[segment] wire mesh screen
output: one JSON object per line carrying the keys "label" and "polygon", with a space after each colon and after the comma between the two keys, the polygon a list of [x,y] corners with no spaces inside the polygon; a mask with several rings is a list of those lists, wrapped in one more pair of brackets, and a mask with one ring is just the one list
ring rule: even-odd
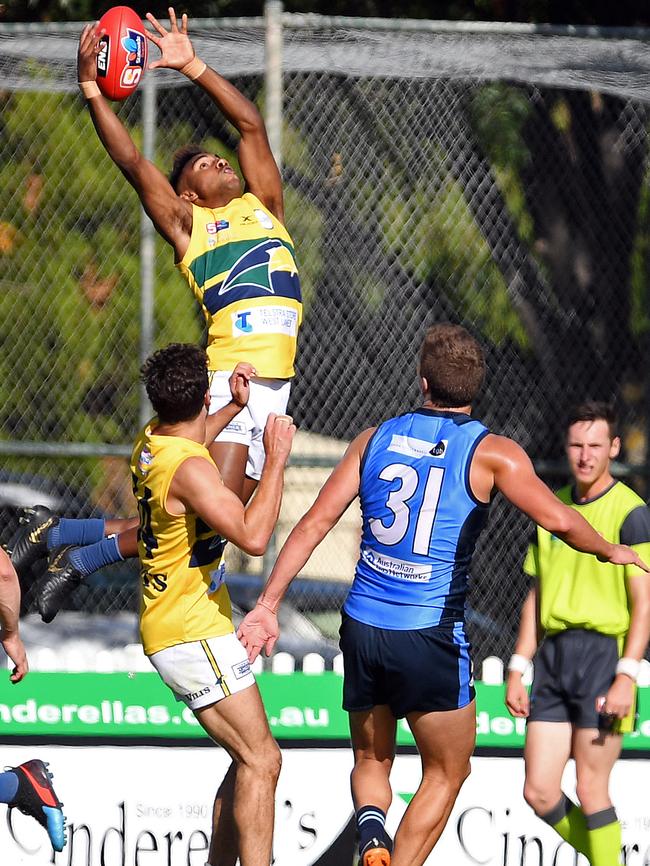
{"label": "wire mesh screen", "polygon": [[[640,468],[633,482],[643,494],[649,406],[648,282],[650,217],[648,183],[647,51],[641,41],[425,32],[343,28],[285,17],[283,168],[288,229],[294,238],[304,291],[305,313],[291,407],[301,429],[278,530],[278,545],[309,504],[348,440],[364,428],[417,404],[416,355],[425,327],[442,320],[460,321],[480,337],[488,355],[489,379],[474,412],[494,430],[515,437],[537,461],[555,461],[561,456],[561,421],[570,404],[585,397],[616,400],[624,417],[624,459]],[[103,151],[79,97],[74,94],[74,33],[28,38],[2,30],[0,68],[6,76],[0,134],[0,246],[3,349],[0,361],[2,440],[127,444],[137,430],[140,317],[140,210],[134,193]],[[473,564],[470,619],[478,658],[510,651],[525,587],[520,568],[530,526],[498,499]],[[5,458],[6,483],[53,493],[68,514],[96,512],[125,515],[133,511],[125,460],[116,456],[64,460],[42,456]],[[174,149],[190,140],[235,160],[236,135],[200,89],[165,71],[156,78],[155,161],[168,171]],[[353,510],[310,560],[291,602],[334,635],[343,590],[352,577],[359,536],[358,512]],[[259,22],[240,26],[202,23],[195,28],[197,52],[264,108],[263,31]],[[155,240],[155,344],[203,340],[203,323],[164,243]],[[133,568],[101,575],[74,602],[85,609],[115,610],[137,605]],[[245,607],[265,566],[232,550],[230,573],[244,575],[235,591]],[[138,144],[143,141],[140,92],[117,109]],[[13,499],[7,506],[3,540],[15,515]]]}

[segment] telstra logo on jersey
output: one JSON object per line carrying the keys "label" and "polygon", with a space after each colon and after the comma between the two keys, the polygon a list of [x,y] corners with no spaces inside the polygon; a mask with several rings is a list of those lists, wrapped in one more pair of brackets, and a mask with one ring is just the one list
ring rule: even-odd
{"label": "telstra logo on jersey", "polygon": [[235,323],[236,328],[244,333],[251,333],[253,329],[252,326],[248,320],[251,315],[251,310],[247,311],[242,311],[237,313]]}

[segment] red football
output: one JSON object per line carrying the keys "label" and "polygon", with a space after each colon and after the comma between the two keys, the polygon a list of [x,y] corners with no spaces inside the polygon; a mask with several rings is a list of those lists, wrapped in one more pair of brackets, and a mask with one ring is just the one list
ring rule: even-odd
{"label": "red football", "polygon": [[105,31],[100,40],[100,49],[97,58],[97,84],[103,95],[112,100],[123,100],[134,92],[145,70],[147,61],[147,41],[141,19],[134,10],[126,6],[117,6],[109,9],[98,22],[98,32]]}

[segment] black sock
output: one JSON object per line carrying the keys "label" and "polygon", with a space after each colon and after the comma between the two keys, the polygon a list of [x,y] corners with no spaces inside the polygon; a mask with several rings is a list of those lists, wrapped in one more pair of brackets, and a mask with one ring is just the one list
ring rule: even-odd
{"label": "black sock", "polygon": [[374,839],[376,844],[370,847],[385,847],[391,850],[392,846],[390,838],[386,832],[385,827],[386,814],[378,807],[370,805],[361,807],[357,812],[356,817],[357,829],[359,840],[359,851],[362,853]]}

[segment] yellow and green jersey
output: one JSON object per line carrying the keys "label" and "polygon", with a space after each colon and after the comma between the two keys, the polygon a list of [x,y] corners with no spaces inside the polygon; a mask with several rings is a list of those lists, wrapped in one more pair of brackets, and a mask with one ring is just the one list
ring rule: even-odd
{"label": "yellow and green jersey", "polygon": [[254,365],[260,377],[285,379],[293,376],[298,331],[302,317],[301,289],[291,237],[275,216],[252,193],[246,193],[222,207],[212,209],[193,205],[193,223],[189,247],[178,267],[184,275],[201,306],[207,323],[209,369],[215,371],[231,371],[239,361],[248,361]]}
{"label": "yellow and green jersey", "polygon": [[[599,561],[595,556],[577,551],[541,527],[537,527],[535,541],[529,546],[523,571],[539,580],[538,602],[541,626],[545,633],[551,634],[572,628],[590,629],[623,639],[629,629],[630,613],[626,579],[643,573],[638,567],[615,565]],[[615,481],[610,487],[593,499],[580,503],[574,501],[571,486],[564,487],[556,494],[561,501],[578,511],[609,542],[631,545],[646,562],[650,554],[650,512],[641,498],[623,483]]]}
{"label": "yellow and green jersey", "polygon": [[203,445],[182,437],[153,435],[151,431],[156,422],[154,418],[140,433],[133,449],[131,460],[131,471],[140,520],[138,543],[142,589],[140,627],[144,652],[149,655],[176,644],[197,641],[233,632],[230,598],[225,583],[224,551],[226,542],[195,514],[174,515],[167,510],[166,501],[175,472],[186,459],[197,456],[212,463],[209,453]]}

